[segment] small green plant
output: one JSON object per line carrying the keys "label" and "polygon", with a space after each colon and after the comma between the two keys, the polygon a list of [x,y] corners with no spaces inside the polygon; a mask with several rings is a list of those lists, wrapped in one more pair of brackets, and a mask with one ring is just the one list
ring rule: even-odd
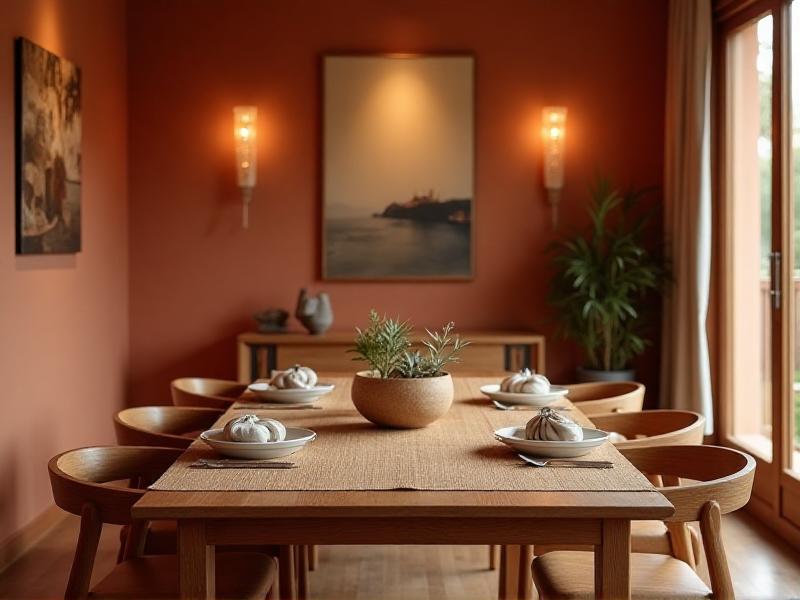
{"label": "small green plant", "polygon": [[649,215],[640,209],[639,203],[645,191],[633,191],[622,195],[613,189],[608,181],[600,179],[592,190],[592,202],[589,209],[592,225],[587,233],[572,236],[554,244],[556,273],[551,285],[550,303],[557,309],[561,335],[578,343],[584,350],[589,368],[600,370],[620,370],[628,367],[632,358],[641,353],[649,342],[645,337],[649,320],[645,310],[648,306],[648,294],[660,292],[668,276],[663,260],[645,244]]}
{"label": "small green plant", "polygon": [[451,321],[439,331],[433,332],[426,329],[429,338],[422,340],[425,351],[413,350],[410,338],[413,329],[408,322],[379,316],[375,310],[370,310],[370,325],[365,329],[356,328],[355,348],[349,350],[357,355],[353,360],[364,361],[382,378],[415,378],[434,377],[442,374],[445,365],[460,361],[459,352],[470,343],[452,334],[454,325]]}

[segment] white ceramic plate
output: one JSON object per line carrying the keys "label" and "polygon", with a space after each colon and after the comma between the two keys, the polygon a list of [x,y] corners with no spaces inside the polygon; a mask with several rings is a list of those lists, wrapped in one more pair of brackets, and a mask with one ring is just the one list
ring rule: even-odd
{"label": "white ceramic plate", "polygon": [[247,389],[262,399],[269,400],[276,403],[297,404],[309,404],[315,402],[318,398],[331,392],[336,387],[332,384],[321,384],[309,389],[278,389],[266,383],[261,382],[250,384]]}
{"label": "white ceramic plate", "polygon": [[548,441],[528,440],[524,439],[524,427],[512,427],[501,428],[495,432],[496,439],[506,444],[518,452],[536,457],[571,458],[585,455],[592,449],[604,443],[610,437],[606,431],[590,428],[582,428],[584,437],[583,441]]}
{"label": "white ceramic plate", "polygon": [[268,459],[282,457],[295,453],[316,438],[316,433],[309,429],[293,427],[287,427],[286,439],[282,441],[261,443],[255,442],[235,442],[224,440],[222,428],[207,430],[199,436],[204,442],[221,454],[229,457],[249,459]]}
{"label": "white ceramic plate", "polygon": [[551,386],[551,391],[546,394],[501,392],[499,383],[481,386],[480,391],[491,399],[508,404],[528,405],[538,407],[543,407],[565,396],[569,390],[566,387],[560,386]]}

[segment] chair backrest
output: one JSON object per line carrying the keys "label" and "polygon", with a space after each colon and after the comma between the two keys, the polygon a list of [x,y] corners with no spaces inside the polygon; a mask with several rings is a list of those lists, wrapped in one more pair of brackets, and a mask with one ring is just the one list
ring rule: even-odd
{"label": "chair backrest", "polygon": [[190,377],[177,379],[171,382],[171,393],[174,406],[187,406],[226,409],[240,396],[246,391],[247,385],[235,381],[205,378]]}
{"label": "chair backrest", "polygon": [[[48,465],[51,486],[55,503],[65,511],[81,516],[80,532],[67,586],[64,597],[68,599],[87,599],[93,567],[102,529],[104,523],[126,525],[131,523],[131,508],[144,493],[144,489],[158,478],[182,453],[181,449],[167,448],[118,446],[114,447],[89,447],[65,452],[51,459]],[[143,548],[146,523],[137,522],[133,526],[126,543],[125,557]],[[118,484],[124,480],[131,482],[127,486]]]}
{"label": "chair backrest", "polygon": [[567,385],[569,400],[577,405],[580,410],[587,416],[599,414],[622,412],[636,412],[642,409],[645,391],[645,386],[639,382],[618,381],[616,382],[596,382],[573,384]]}
{"label": "chair backrest", "polygon": [[[55,503],[64,510],[80,516],[86,504],[91,504],[95,506],[103,523],[124,525],[131,522],[130,509],[143,494],[146,487],[155,481],[182,453],[181,449],[170,448],[117,446],[113,447],[88,447],[65,452],[51,459],[48,466]],[[129,486],[119,485],[120,481],[132,482]]]}
{"label": "chair backrest", "polygon": [[220,409],[170,406],[147,406],[124,409],[115,415],[114,421],[116,436],[118,444],[128,446],[155,446],[179,448],[187,448],[196,438],[198,433],[211,427],[225,411]]}
{"label": "chair backrest", "polygon": [[630,449],[622,450],[622,454],[644,473],[651,476],[660,475],[664,481],[673,481],[678,484],[658,489],[675,506],[675,513],[664,521],[683,523],[699,520],[714,598],[734,598],[734,593],[721,536],[721,515],[737,510],[746,504],[750,497],[756,464],[752,457],[736,450],[715,446],[681,445]]}
{"label": "chair backrest", "polygon": [[590,421],[599,429],[624,435],[627,439],[613,444],[619,449],[650,447],[669,445],[693,445],[702,444],[705,420],[703,416],[694,412],[678,410],[649,410],[637,412],[623,413],[624,412],[592,416]]}

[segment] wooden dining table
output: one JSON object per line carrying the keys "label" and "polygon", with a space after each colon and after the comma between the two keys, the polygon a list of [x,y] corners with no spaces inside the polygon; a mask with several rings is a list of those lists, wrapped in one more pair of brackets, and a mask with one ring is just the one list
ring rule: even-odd
{"label": "wooden dining table", "polygon": [[[492,434],[499,427],[525,424],[536,412],[497,410],[480,391],[480,387],[498,378],[454,377],[454,404],[446,416],[423,430],[386,430],[369,423],[355,411],[350,399],[350,378],[321,376],[337,386],[333,392],[317,401],[320,409],[249,409],[236,403],[220,418],[220,424],[247,411],[279,419],[289,426],[302,426],[317,431],[318,439],[288,459],[297,465],[292,469],[198,469],[189,467],[196,459],[215,455],[199,440],[148,490],[132,509],[135,520],[177,520],[181,598],[202,599],[214,597],[215,545],[381,545],[388,544],[509,545],[509,570],[501,574],[501,587],[531,577],[528,564],[519,569],[519,548],[539,544],[581,544],[595,547],[595,587],[598,598],[630,598],[630,528],[632,520],[664,519],[673,513],[674,507],[608,442],[593,450],[585,459],[611,460],[612,469],[528,467]],[[553,404],[574,420],[588,426],[591,422],[564,397]]]}

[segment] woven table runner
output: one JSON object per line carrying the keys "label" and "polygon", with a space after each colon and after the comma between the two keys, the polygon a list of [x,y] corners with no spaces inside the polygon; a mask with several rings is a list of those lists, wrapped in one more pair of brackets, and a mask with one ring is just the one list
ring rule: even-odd
{"label": "woven table runner", "polygon": [[[612,469],[538,468],[525,466],[511,449],[494,439],[493,432],[502,427],[524,424],[537,413],[530,411],[499,411],[479,391],[480,386],[497,379],[455,377],[455,401],[447,415],[427,428],[414,430],[396,430],[380,428],[367,421],[355,410],[350,399],[350,379],[335,378],[336,389],[317,403],[323,410],[253,410],[257,414],[277,419],[289,426],[305,427],[317,431],[317,439],[300,451],[282,459],[295,462],[298,468],[281,470],[235,469],[218,470],[189,468],[190,464],[200,458],[217,457],[216,453],[200,441],[195,442],[184,454],[150,489],[166,491],[323,491],[388,490],[505,491],[654,491],[652,485],[608,442],[581,458],[589,460],[609,460],[615,464]],[[592,425],[577,409],[564,414],[585,425]],[[219,427],[230,419],[249,411],[230,410],[217,422]],[[560,400],[555,406],[571,406],[567,400]]]}

